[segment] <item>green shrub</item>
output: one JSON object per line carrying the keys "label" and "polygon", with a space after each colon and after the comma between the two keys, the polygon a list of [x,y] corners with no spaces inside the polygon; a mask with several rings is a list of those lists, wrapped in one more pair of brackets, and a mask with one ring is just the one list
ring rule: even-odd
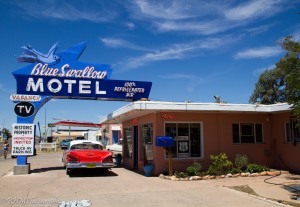
{"label": "green shrub", "polygon": [[220,175],[225,174],[229,172],[230,172],[231,168],[232,168],[233,164],[230,160],[229,162],[227,155],[225,153],[221,153],[218,155],[210,155],[210,160],[211,158],[212,162],[208,169],[208,174],[213,175]]}
{"label": "green shrub", "polygon": [[270,167],[269,169],[268,167],[256,164],[248,164],[247,167],[246,171],[250,173],[259,173],[265,171],[270,171]]}
{"label": "green shrub", "polygon": [[183,172],[179,172],[175,171],[174,176],[175,174],[176,178],[184,178],[188,177],[187,173]]}
{"label": "green shrub", "polygon": [[237,168],[232,168],[231,173],[233,174],[237,174],[242,173],[242,170]]}
{"label": "green shrub", "polygon": [[187,170],[187,174],[191,176],[195,176],[199,175],[200,171],[201,171],[202,167],[200,163],[194,162],[191,166],[187,167],[186,172]]}
{"label": "green shrub", "polygon": [[245,170],[248,164],[248,159],[246,155],[242,154],[237,154],[235,158],[235,167],[241,170]]}

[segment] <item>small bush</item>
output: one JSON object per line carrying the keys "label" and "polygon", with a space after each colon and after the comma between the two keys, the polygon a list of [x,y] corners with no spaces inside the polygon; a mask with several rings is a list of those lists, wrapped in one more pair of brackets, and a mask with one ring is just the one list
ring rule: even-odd
{"label": "small bush", "polygon": [[248,164],[248,159],[246,155],[242,154],[237,154],[235,158],[235,167],[241,170],[245,170]]}
{"label": "small bush", "polygon": [[184,178],[188,177],[187,173],[183,172],[177,172],[177,171],[173,174],[177,177],[175,178]]}
{"label": "small bush", "polygon": [[270,171],[270,167],[269,169],[268,167],[256,164],[248,164],[247,167],[246,171],[250,173],[259,173],[265,171]]}
{"label": "small bush", "polygon": [[237,168],[232,168],[231,173],[233,174],[237,174],[242,173],[242,170]]}
{"label": "small bush", "polygon": [[207,173],[211,175],[220,175],[225,174],[229,172],[230,172],[231,168],[232,168],[233,164],[230,160],[229,162],[227,155],[225,153],[221,153],[218,155],[210,155],[210,159],[212,160],[212,164],[209,166],[208,171]]}
{"label": "small bush", "polygon": [[187,170],[187,174],[191,176],[195,176],[199,175],[200,171],[201,171],[202,167],[200,163],[194,162],[191,166],[187,167],[186,172]]}

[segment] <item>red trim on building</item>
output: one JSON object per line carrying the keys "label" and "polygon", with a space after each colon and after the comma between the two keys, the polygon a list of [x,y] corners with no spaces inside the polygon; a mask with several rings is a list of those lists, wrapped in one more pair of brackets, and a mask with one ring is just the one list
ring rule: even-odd
{"label": "red trim on building", "polygon": [[60,121],[52,124],[55,126],[70,126],[85,127],[96,127],[101,128],[102,126],[102,124],[98,124],[90,122],[86,122],[74,121]]}

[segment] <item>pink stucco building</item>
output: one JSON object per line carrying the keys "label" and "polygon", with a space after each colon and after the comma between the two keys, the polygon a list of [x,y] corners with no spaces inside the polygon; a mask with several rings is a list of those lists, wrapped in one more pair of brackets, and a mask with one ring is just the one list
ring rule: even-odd
{"label": "pink stucco building", "polygon": [[215,155],[223,152],[227,154],[230,160],[234,160],[236,154],[247,154],[249,162],[268,166],[273,168],[282,169],[293,171],[300,171],[300,163],[298,158],[300,151],[300,138],[299,129],[295,127],[296,123],[289,105],[285,103],[270,105],[234,104],[222,103],[201,103],[177,102],[136,101],[125,106],[110,114],[100,122],[105,125],[116,124],[122,124],[123,148],[123,165],[128,168],[133,168],[143,172],[144,163],[151,161],[154,166],[153,174],[156,175],[168,171],[168,157],[163,147],[156,146],[156,136],[170,136],[174,138],[174,146],[172,149],[172,155],[173,171],[185,171],[187,167],[195,161],[200,162],[204,170],[210,165],[210,155]]}

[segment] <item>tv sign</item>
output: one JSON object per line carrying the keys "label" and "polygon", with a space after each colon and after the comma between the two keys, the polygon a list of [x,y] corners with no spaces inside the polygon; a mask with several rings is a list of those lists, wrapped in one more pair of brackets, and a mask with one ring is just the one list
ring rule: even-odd
{"label": "tv sign", "polygon": [[14,110],[16,114],[17,115],[21,117],[28,117],[33,115],[34,113],[34,105],[29,102],[21,102],[17,104],[16,103]]}

